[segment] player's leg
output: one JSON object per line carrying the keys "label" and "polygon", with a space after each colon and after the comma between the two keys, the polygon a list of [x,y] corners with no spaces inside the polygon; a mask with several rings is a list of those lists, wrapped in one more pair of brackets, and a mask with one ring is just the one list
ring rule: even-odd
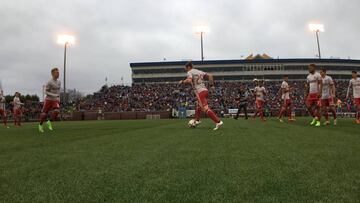
{"label": "player's leg", "polygon": [[233,118],[237,120],[240,114],[242,106],[240,103],[238,106],[238,110],[236,116]]}
{"label": "player's leg", "polygon": [[262,121],[263,121],[267,120],[264,118],[264,102],[262,101],[260,101],[260,105],[259,114]]}
{"label": "player's leg", "polygon": [[334,120],[334,125],[337,125],[337,115],[335,106],[332,105],[330,108],[330,110],[333,116]]}
{"label": "player's leg", "polygon": [[247,105],[246,103],[243,107],[245,116],[245,120],[249,119],[248,118],[247,109]]}
{"label": "player's leg", "polygon": [[285,99],[279,113],[278,118],[280,122],[283,122],[282,117],[285,111],[286,111],[285,107],[286,109],[286,102]]}
{"label": "player's leg", "polygon": [[42,111],[40,115],[38,129],[39,127],[39,131],[42,133],[44,132],[43,125],[44,122],[47,118],[48,112],[50,111],[51,107],[50,101],[46,100],[44,102]]}
{"label": "player's leg", "polygon": [[321,125],[321,121],[322,111],[321,104],[319,100],[318,99],[315,103],[314,107],[315,109],[315,116],[316,116],[315,118],[316,122],[315,126],[318,127],[322,126]]}
{"label": "player's leg", "polygon": [[358,99],[357,106],[357,112],[356,121],[354,121],[358,124],[360,124],[360,99]]}
{"label": "player's leg", "polygon": [[18,117],[18,113],[16,109],[15,110],[14,108],[13,113],[14,124],[16,127],[18,122],[17,121]]}
{"label": "player's leg", "polygon": [[253,116],[253,119],[257,119],[256,118],[260,111],[259,110],[260,107],[259,102],[257,99],[255,102],[255,112]]}
{"label": "player's leg", "polygon": [[18,109],[18,126],[21,126],[21,120],[23,115],[21,109]]}
{"label": "player's leg", "polygon": [[288,113],[287,111],[288,115],[288,120],[289,122],[293,122],[296,121],[294,117],[292,115],[293,108],[293,104],[291,100],[288,101],[288,107],[287,105],[288,109],[287,107]]}
{"label": "player's leg", "polygon": [[50,120],[47,121],[47,125],[49,130],[51,131],[53,130],[52,123],[50,122],[54,122],[56,121],[58,116],[60,113],[60,107],[59,102],[55,101],[50,101],[52,112]]}
{"label": "player's leg", "polygon": [[325,125],[329,125],[330,123],[329,119],[328,106],[324,105],[322,105],[321,110],[321,111],[323,114],[325,118],[324,126]]}
{"label": "player's leg", "polygon": [[9,128],[7,125],[7,115],[5,110],[1,109],[0,110],[0,114],[3,120],[3,124],[5,128]]}
{"label": "player's leg", "polygon": [[216,130],[222,126],[223,124],[223,123],[213,111],[209,108],[207,99],[208,97],[208,92],[206,91],[202,91],[204,92],[199,93],[200,102],[203,107],[204,112],[208,115],[211,120],[216,124],[216,127],[213,129]]}
{"label": "player's leg", "polygon": [[199,94],[196,94],[197,100],[197,106],[195,110],[195,120],[198,122],[200,122],[201,114],[203,110],[203,108],[200,98]]}

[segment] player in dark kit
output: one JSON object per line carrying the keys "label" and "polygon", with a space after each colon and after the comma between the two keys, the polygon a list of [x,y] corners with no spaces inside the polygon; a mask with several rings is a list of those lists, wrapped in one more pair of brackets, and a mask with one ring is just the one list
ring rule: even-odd
{"label": "player in dark kit", "polygon": [[237,120],[241,111],[244,110],[245,118],[246,121],[248,119],[247,108],[248,102],[249,92],[246,87],[242,86],[241,87],[239,91],[239,99],[238,97],[239,103],[238,110],[236,115],[235,118]]}

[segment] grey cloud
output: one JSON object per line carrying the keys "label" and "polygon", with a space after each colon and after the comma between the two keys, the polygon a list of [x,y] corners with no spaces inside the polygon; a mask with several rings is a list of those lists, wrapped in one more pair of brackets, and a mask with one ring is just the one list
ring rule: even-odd
{"label": "grey cloud", "polygon": [[24,93],[41,93],[41,86],[49,79],[49,69],[54,66],[62,67],[63,48],[55,43],[55,37],[58,32],[71,31],[76,35],[77,43],[69,48],[68,63],[68,86],[87,93],[95,91],[103,84],[106,76],[111,83],[120,83],[121,76],[125,78],[125,82],[130,83],[132,77],[128,62],[143,61],[158,61],[164,58],[170,60],[199,59],[199,37],[194,34],[193,28],[196,24],[205,23],[210,27],[210,32],[205,35],[205,59],[237,58],[253,53],[267,53],[274,57],[315,57],[316,47],[314,35],[307,30],[307,24],[314,19],[326,24],[326,32],[321,34],[321,40],[324,56],[350,57],[357,58],[360,48],[356,44],[360,27],[358,22],[360,2],[356,0],[341,1],[333,0],[307,0],[299,1],[277,0],[255,0],[251,1],[235,0],[186,0],[182,1],[168,0],[69,0],[57,1],[35,0],[13,0],[11,1],[2,1],[0,5],[0,16],[2,20],[0,27],[0,79],[6,92],[22,91]]}

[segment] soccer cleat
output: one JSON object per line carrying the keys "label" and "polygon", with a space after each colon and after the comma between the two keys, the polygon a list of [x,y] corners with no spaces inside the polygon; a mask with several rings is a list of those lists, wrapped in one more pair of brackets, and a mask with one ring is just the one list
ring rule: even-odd
{"label": "soccer cleat", "polygon": [[203,122],[200,121],[195,121],[195,126],[199,125]]}
{"label": "soccer cleat", "polygon": [[43,126],[39,124],[38,127],[40,133],[44,133],[44,131]]}
{"label": "soccer cleat", "polygon": [[329,125],[330,125],[330,121],[326,121],[322,124],[326,126]]}
{"label": "soccer cleat", "polygon": [[320,127],[321,126],[321,122],[319,121],[317,121],[315,125],[315,127]]}
{"label": "soccer cleat", "polygon": [[221,120],[220,122],[216,124],[216,126],[213,130],[215,131],[219,129],[223,124],[223,123]]}
{"label": "soccer cleat", "polygon": [[49,130],[52,131],[53,131],[52,124],[50,120],[48,122],[47,120],[47,125]]}
{"label": "soccer cleat", "polygon": [[9,129],[10,127],[6,125],[5,124],[4,128]]}
{"label": "soccer cleat", "polygon": [[355,122],[356,124],[360,124],[360,119],[356,119]]}
{"label": "soccer cleat", "polygon": [[311,125],[315,125],[316,123],[316,119],[314,118],[310,124]]}
{"label": "soccer cleat", "polygon": [[338,125],[337,124],[337,119],[333,119],[335,120],[332,122],[334,122],[334,126]]}
{"label": "soccer cleat", "polygon": [[278,119],[280,123],[284,123],[284,121],[282,119],[278,118]]}

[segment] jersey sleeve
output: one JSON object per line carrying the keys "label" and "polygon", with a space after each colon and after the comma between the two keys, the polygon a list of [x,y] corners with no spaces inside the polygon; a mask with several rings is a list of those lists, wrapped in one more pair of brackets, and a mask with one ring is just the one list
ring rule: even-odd
{"label": "jersey sleeve", "polygon": [[187,79],[192,79],[193,78],[191,73],[190,70],[187,74]]}

